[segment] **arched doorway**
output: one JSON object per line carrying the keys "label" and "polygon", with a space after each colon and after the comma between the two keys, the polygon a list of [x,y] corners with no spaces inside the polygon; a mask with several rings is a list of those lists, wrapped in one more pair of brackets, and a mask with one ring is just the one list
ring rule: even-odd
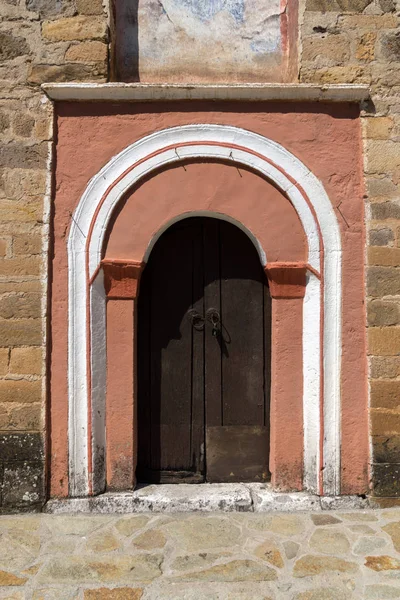
{"label": "arched doorway", "polygon": [[208,217],[192,217],[179,221],[166,230],[156,243],[142,276],[138,307],[138,480],[144,482],[176,483],[264,481],[269,480],[269,424],[271,301],[267,282],[256,248],[244,232],[231,223]]}

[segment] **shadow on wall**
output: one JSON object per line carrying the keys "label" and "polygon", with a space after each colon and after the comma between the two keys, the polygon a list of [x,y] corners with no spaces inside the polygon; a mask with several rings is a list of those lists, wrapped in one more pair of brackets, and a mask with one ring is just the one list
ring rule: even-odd
{"label": "shadow on wall", "polygon": [[[114,75],[113,79],[117,81],[132,82],[139,82],[139,49],[138,26],[138,10],[139,0],[129,0],[122,2],[118,0],[112,0],[113,28],[114,29],[112,37],[115,45],[113,53],[114,55],[114,63],[113,67]],[[129,36],[123,34],[129,30]],[[118,10],[116,10],[116,4],[118,1]],[[114,42],[118,39],[118,43]]]}

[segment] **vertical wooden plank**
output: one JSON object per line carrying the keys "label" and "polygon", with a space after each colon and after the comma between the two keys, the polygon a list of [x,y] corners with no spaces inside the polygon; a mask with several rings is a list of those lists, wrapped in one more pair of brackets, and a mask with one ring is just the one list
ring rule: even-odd
{"label": "vertical wooden plank", "polygon": [[[205,329],[205,398],[206,426],[215,426],[222,425],[222,409],[221,402],[222,392],[221,347],[217,337],[213,337],[210,323],[206,322]],[[220,248],[219,235],[220,221],[213,219],[204,219],[204,297],[205,311],[213,307],[221,313],[220,272]]]}
{"label": "vertical wooden plank", "polygon": [[223,425],[264,425],[265,415],[264,376],[264,275],[257,252],[253,244],[241,230],[227,222],[221,222],[221,277],[222,359],[222,381]]}

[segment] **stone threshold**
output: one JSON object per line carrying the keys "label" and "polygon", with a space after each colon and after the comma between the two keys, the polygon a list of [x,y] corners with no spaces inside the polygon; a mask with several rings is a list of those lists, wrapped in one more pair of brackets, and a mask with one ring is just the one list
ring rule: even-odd
{"label": "stone threshold", "polygon": [[368,100],[370,94],[368,85],[362,84],[327,84],[323,85],[290,83],[286,84],[257,84],[253,83],[245,84],[178,84],[106,83],[44,83],[41,87],[50,99],[54,101],[146,101],[213,100],[236,101],[291,101],[360,102]]}
{"label": "stone threshold", "polygon": [[321,497],[305,493],[281,493],[272,491],[271,487],[265,484],[250,483],[250,484],[239,483],[237,484],[177,484],[143,485],[131,492],[107,493],[98,496],[87,498],[57,499],[48,501],[44,508],[44,512],[52,514],[92,513],[97,514],[156,512],[155,513],[216,512],[252,512],[256,513],[275,512],[310,512],[330,510],[347,510],[375,508],[374,504],[367,498],[356,496]]}

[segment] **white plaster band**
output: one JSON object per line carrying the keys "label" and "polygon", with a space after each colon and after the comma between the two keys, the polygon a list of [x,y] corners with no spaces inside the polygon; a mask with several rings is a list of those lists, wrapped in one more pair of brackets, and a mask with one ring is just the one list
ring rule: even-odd
{"label": "white plaster band", "polygon": [[[85,496],[92,490],[100,490],[105,475],[96,473],[96,479],[91,486],[89,473],[93,473],[93,464],[99,465],[104,454],[104,432],[88,431],[89,415],[98,415],[92,420],[92,427],[103,427],[103,419],[98,417],[104,406],[104,398],[99,391],[100,387],[96,381],[97,364],[101,370],[105,363],[104,332],[90,332],[89,324],[95,311],[101,316],[95,327],[104,327],[101,293],[90,292],[88,281],[98,271],[106,228],[114,209],[127,190],[146,174],[185,158],[203,158],[231,160],[248,166],[272,181],[285,192],[296,209],[307,237],[309,250],[308,262],[314,269],[323,271],[325,319],[329,318],[330,326],[325,329],[323,344],[324,357],[329,357],[329,365],[324,376],[325,439],[324,444],[324,490],[327,495],[339,494],[340,452],[340,374],[341,334],[341,252],[340,231],[332,205],[322,185],[303,163],[277,143],[254,133],[236,127],[213,125],[189,125],[157,132],[131,145],[110,161],[89,183],[74,214],[68,241],[69,273],[69,396],[70,496]],[[319,406],[321,371],[321,354],[319,328],[321,299],[321,284],[316,277],[310,276],[304,301],[303,368],[304,379],[305,485],[310,492],[319,492],[319,453],[320,441]],[[91,366],[91,399],[88,393],[88,362]],[[320,266],[320,234],[324,251],[324,264]],[[92,461],[89,467],[88,435],[92,444]],[[87,352],[90,347],[91,355],[87,362]],[[88,240],[85,248],[85,236]]]}

